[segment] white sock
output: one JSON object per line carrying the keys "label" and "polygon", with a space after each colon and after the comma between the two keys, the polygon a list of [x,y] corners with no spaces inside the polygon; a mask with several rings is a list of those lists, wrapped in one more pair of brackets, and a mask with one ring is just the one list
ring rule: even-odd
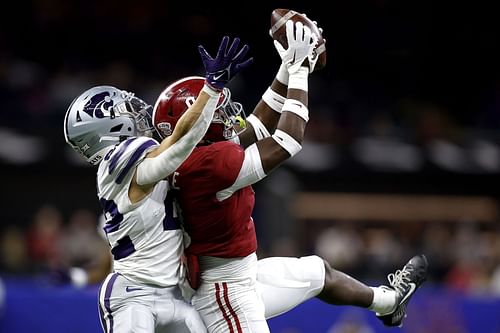
{"label": "white sock", "polygon": [[396,293],[393,289],[378,287],[370,287],[374,293],[372,304],[367,308],[373,311],[380,315],[384,315],[393,312],[396,306]]}

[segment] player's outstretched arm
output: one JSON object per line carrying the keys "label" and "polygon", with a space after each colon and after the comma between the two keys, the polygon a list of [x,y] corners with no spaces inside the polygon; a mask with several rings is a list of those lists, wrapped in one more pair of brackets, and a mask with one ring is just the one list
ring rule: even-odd
{"label": "player's outstretched arm", "polygon": [[287,67],[289,78],[287,96],[282,108],[282,112],[276,129],[271,136],[256,143],[262,163],[263,171],[267,174],[287,159],[295,155],[300,151],[306,125],[309,119],[308,104],[308,78],[310,71],[308,58],[317,42],[317,36],[311,33],[311,30],[300,22],[293,23],[291,20],[286,23],[286,31],[288,42],[288,48],[284,49],[280,43],[275,40],[275,46]]}
{"label": "player's outstretched arm", "polygon": [[[282,109],[286,99],[289,79],[289,75],[287,65],[283,58],[279,68],[271,84],[264,93],[251,114],[247,118],[248,129],[239,135],[241,145],[246,148],[253,143],[271,135],[275,130],[282,112]],[[308,55],[309,69],[309,73],[313,71],[317,57],[313,61],[312,55]],[[275,43],[278,53],[282,54]],[[322,35],[323,28],[318,28]],[[317,26],[317,21],[312,22]],[[271,31],[269,36],[273,37]]]}
{"label": "player's outstretched arm", "polygon": [[155,183],[165,178],[178,168],[182,162],[186,159],[205,134],[212,120],[222,89],[239,71],[252,63],[253,59],[246,57],[249,49],[248,45],[239,48],[240,40],[236,37],[229,47],[229,37],[225,36],[222,40],[215,58],[210,56],[203,46],[199,45],[199,51],[206,71],[205,76],[206,82],[204,87],[196,100],[180,119],[172,134],[161,142],[160,146],[149,153],[136,169],[136,174],[132,183],[138,186],[139,198],[149,191]]}
{"label": "player's outstretched arm", "polygon": [[269,136],[275,130],[282,112],[283,105],[286,99],[289,77],[287,66],[288,65],[282,61],[278,71],[270,86],[266,90],[250,115],[246,118],[248,128],[239,135],[240,144],[245,148],[256,142]]}
{"label": "player's outstretched arm", "polygon": [[295,32],[293,22],[289,20],[286,24],[289,48],[285,50],[281,45],[276,46],[283,60],[289,75],[287,94],[277,126],[273,134],[269,135],[246,148],[243,164],[236,180],[230,187],[216,194],[219,200],[224,200],[237,190],[257,182],[286,160],[300,151],[306,125],[309,118],[308,113],[308,86],[309,64],[306,58],[312,51],[316,42],[316,37],[311,34],[311,30],[300,22],[295,23]]}
{"label": "player's outstretched arm", "polygon": [[277,75],[256,106],[251,114],[246,119],[248,128],[239,135],[240,143],[245,148],[252,144],[269,136],[275,130],[282,112],[281,110],[287,95],[288,73],[284,64],[282,64],[278,73],[279,73],[284,69],[286,72],[286,84],[279,81],[279,75]]}

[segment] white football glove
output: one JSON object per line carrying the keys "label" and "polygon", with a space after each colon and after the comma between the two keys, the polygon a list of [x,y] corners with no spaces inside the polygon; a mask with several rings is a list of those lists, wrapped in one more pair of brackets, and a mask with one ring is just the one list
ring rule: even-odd
{"label": "white football glove", "polygon": [[[317,49],[318,49],[315,44],[315,46],[312,53],[308,55],[309,69],[309,73],[313,72],[314,69],[317,61],[318,61],[319,56],[317,53]],[[319,31],[321,35],[323,34],[323,30],[320,26],[319,28],[318,25],[317,21],[313,21],[313,22],[318,28]],[[327,39],[323,38],[323,43],[326,44],[326,40]],[[306,14],[302,14],[305,16],[306,16]]]}
{"label": "white football glove", "polygon": [[319,56],[317,53],[317,52],[316,48],[312,48],[314,49],[309,53],[307,57],[309,66],[309,73],[312,73],[319,58]]}
{"label": "white football glove", "polygon": [[[312,73],[315,67],[315,65],[319,57],[317,53],[317,47],[315,47],[310,55],[308,55],[309,67],[309,73]],[[321,36],[323,35],[323,30],[320,26],[319,28],[317,21],[313,21],[315,20],[311,21],[315,24],[318,29]],[[301,14],[305,17],[307,17],[307,16],[306,12]],[[323,38],[323,43],[326,44],[326,40],[327,39]]]}
{"label": "white football glove", "polygon": [[[286,23],[286,32],[288,47],[285,51],[284,47],[275,39],[274,44],[284,64],[285,64],[290,75],[296,72],[301,66],[304,60],[310,56],[313,58],[314,64],[316,63],[318,57],[313,55],[313,51],[318,39],[316,35],[312,33],[310,29],[301,22],[295,22],[295,33],[294,30],[294,22],[289,19]],[[315,68],[313,66],[309,68]]]}

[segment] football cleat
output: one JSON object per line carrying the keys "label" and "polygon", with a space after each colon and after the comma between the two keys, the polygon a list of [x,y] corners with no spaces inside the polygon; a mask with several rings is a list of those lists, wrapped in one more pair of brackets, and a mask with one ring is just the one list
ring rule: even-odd
{"label": "football cleat", "polygon": [[406,311],[407,304],[415,292],[423,283],[427,279],[428,263],[425,255],[417,255],[410,259],[402,269],[388,275],[388,280],[391,288],[395,290],[397,296],[396,303],[397,305],[394,311],[388,314],[381,315],[377,314],[377,317],[382,321],[385,326],[396,326],[401,327],[404,319],[407,316]]}

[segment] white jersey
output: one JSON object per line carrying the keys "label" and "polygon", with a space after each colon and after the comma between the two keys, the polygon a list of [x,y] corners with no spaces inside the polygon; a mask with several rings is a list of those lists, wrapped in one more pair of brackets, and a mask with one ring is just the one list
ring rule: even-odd
{"label": "white jersey", "polygon": [[139,162],[143,160],[146,154],[159,145],[156,140],[145,137],[134,137],[122,142],[106,155],[99,167],[97,177],[98,196],[106,218],[104,229],[108,239],[114,260],[114,271],[135,282],[162,287],[175,285],[179,282],[180,270],[180,259],[183,252],[183,239],[178,219],[174,218],[172,199],[168,194],[168,181],[159,181],[150,194],[138,203],[131,204],[128,193],[130,185],[135,169]]}

